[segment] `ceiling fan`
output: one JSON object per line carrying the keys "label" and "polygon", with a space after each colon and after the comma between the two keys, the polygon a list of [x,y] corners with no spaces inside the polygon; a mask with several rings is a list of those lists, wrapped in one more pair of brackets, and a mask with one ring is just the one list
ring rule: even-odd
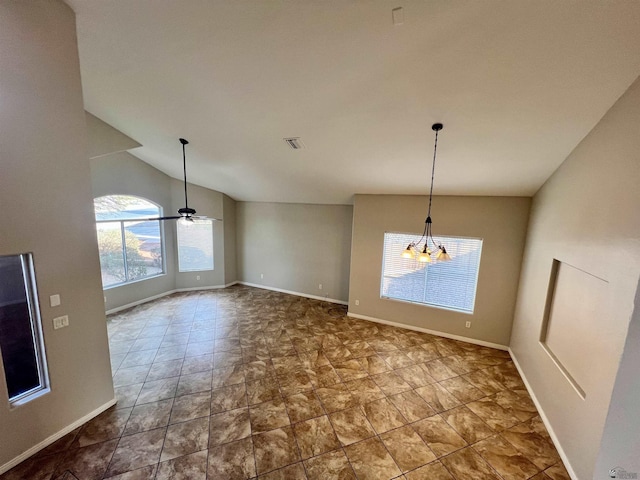
{"label": "ceiling fan", "polygon": [[211,218],[204,216],[196,216],[196,210],[192,208],[188,207],[187,180],[186,173],[186,157],[185,146],[190,143],[185,138],[180,138],[179,140],[182,145],[183,157],[184,186],[185,206],[177,210],[178,215],[172,216],[166,216],[146,219],[149,221],[166,220],[172,220],[177,219],[189,222],[193,222],[195,220],[210,220],[221,221],[221,219]]}

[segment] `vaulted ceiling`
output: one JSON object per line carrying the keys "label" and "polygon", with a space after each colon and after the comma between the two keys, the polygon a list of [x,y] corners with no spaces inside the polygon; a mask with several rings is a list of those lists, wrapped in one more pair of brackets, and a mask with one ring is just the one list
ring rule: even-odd
{"label": "vaulted ceiling", "polygon": [[[76,13],[85,109],[144,145],[130,153],[170,175],[182,178],[180,136],[190,140],[187,156],[189,181],[224,192],[237,200],[313,203],[351,203],[354,193],[426,194],[433,147],[432,122],[444,122],[439,144],[435,194],[532,196],[640,73],[640,2],[627,0],[593,1],[545,0],[527,1],[343,0],[66,0]],[[306,148],[292,151],[282,138],[300,136]],[[404,22],[394,26],[391,9],[402,7]]]}

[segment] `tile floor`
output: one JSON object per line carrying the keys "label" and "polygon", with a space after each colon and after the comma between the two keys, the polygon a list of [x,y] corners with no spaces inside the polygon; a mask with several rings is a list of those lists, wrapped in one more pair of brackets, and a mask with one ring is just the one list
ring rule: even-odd
{"label": "tile floor", "polygon": [[173,295],[110,317],[108,323],[117,405],[0,477],[4,479],[68,480],[265,479],[431,479],[435,480],[504,479],[570,479],[507,352],[346,317],[344,307],[253,288],[237,286],[222,290]]}

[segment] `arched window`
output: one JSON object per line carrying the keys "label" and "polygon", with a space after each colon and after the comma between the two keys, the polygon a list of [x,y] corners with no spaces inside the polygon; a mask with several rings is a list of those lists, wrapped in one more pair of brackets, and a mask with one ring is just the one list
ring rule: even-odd
{"label": "arched window", "polygon": [[151,201],[138,197],[126,195],[110,195],[94,199],[94,206],[102,276],[103,288],[119,285],[163,274],[164,270],[163,239],[160,221],[147,219],[161,216],[161,208]]}

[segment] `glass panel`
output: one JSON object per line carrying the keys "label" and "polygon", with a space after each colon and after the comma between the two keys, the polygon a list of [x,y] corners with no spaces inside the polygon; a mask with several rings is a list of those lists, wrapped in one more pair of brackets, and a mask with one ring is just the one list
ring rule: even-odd
{"label": "glass panel", "polygon": [[179,271],[191,271],[214,270],[213,243],[213,222],[210,220],[194,220],[193,222],[179,221],[177,223]]}
{"label": "glass panel", "polygon": [[148,200],[134,196],[122,195],[110,195],[93,199],[97,226],[103,284],[104,288],[142,279],[164,273],[164,263],[162,245],[162,231],[159,220],[151,221],[147,219],[158,217],[162,214],[160,207]]}
{"label": "glass panel", "polygon": [[142,222],[124,222],[124,228],[126,247],[127,268],[129,281],[133,281],[139,279],[163,273],[162,252],[160,233],[160,221],[144,221]]}
{"label": "glass panel", "polygon": [[96,223],[103,287],[107,287],[113,285],[126,282],[126,273],[124,263],[121,226],[121,222]]}
{"label": "glass panel", "polygon": [[110,195],[94,199],[94,205],[96,221],[111,220],[139,219],[159,217],[160,213],[159,207],[151,202],[138,197],[123,195]]}
{"label": "glass panel", "polygon": [[39,364],[39,360],[30,302],[30,292],[31,284],[28,270],[24,271],[27,264],[21,255],[0,257],[0,349],[10,401],[26,393],[42,386]]}

